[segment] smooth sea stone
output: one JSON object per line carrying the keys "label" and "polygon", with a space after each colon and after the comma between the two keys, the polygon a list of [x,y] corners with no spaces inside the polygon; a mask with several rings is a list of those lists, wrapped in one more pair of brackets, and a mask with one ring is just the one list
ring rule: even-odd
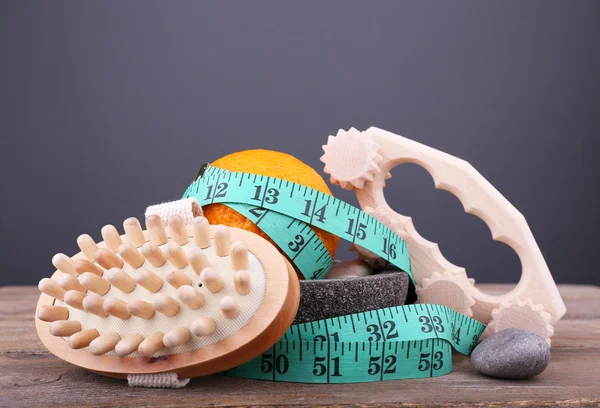
{"label": "smooth sea stone", "polygon": [[525,379],[533,377],[543,372],[549,364],[550,358],[550,348],[542,337],[532,332],[516,328],[508,328],[484,340],[473,351],[471,357],[472,364],[479,372],[492,377],[511,379]]}
{"label": "smooth sea stone", "polygon": [[368,276],[373,274],[373,268],[369,264],[364,261],[355,259],[353,260],[346,260],[334,263],[334,265],[330,269],[326,276],[326,279],[338,279],[352,276],[353,277],[363,277]]}

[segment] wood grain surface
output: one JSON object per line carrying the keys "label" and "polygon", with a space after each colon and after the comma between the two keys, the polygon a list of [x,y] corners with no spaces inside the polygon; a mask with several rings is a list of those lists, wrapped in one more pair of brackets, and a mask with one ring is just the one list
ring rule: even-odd
{"label": "wood grain surface", "polygon": [[[280,383],[213,376],[193,379],[186,388],[173,390],[129,388],[126,382],[96,375],[62,361],[51,354],[43,347],[35,332],[33,316],[39,293],[36,287],[0,287],[0,406],[17,407],[78,406],[178,406],[316,406],[413,406],[418,407],[499,406],[541,406],[600,407],[600,286],[560,285],[559,289],[567,308],[567,314],[555,325],[556,333],[552,340],[552,360],[547,370],[536,378],[524,381],[497,380],[480,375],[472,367],[468,357],[454,355],[454,371],[449,375],[430,379],[391,381],[376,383],[324,385]],[[478,285],[484,292],[501,293],[509,290],[509,285]]]}

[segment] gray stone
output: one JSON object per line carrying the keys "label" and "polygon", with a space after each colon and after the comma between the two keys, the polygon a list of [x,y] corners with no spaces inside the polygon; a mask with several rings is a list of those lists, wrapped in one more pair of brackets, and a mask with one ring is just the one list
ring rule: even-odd
{"label": "gray stone", "polygon": [[532,332],[515,328],[508,328],[484,340],[472,352],[471,359],[473,366],[483,374],[493,377],[511,379],[525,379],[533,377],[543,372],[549,364],[550,358],[550,348],[542,337]]}
{"label": "gray stone", "polygon": [[326,279],[336,279],[343,278],[347,276],[356,276],[363,277],[371,275],[373,271],[372,267],[364,261],[360,260],[343,260],[345,261],[335,262],[326,275]]}

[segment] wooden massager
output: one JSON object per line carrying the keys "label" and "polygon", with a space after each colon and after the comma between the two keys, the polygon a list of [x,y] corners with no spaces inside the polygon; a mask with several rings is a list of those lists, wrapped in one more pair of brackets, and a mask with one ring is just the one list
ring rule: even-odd
{"label": "wooden massager", "polygon": [[71,258],[63,254],[56,254],[52,261],[57,270],[51,277],[42,279],[38,285],[42,293],[37,306],[36,328],[40,338],[48,350],[63,360],[97,373],[112,377],[125,378],[130,374],[176,373],[181,379],[211,374],[235,367],[261,354],[282,336],[293,321],[299,302],[299,284],[294,270],[275,247],[259,236],[244,230],[222,226],[210,226],[205,217],[196,217],[189,226],[180,215],[170,215],[166,230],[160,216],[152,215],[147,218],[145,232],[136,218],[129,218],[123,223],[125,235],[120,235],[113,225],[102,227],[103,242],[96,244],[89,235],[81,235],[77,240],[81,252]]}
{"label": "wooden massager", "polygon": [[[383,223],[406,241],[411,255],[412,270],[417,284],[417,294],[421,303],[439,303],[489,325],[488,335],[510,327],[523,328],[537,333],[548,341],[553,334],[553,324],[565,314],[566,309],[544,259],[522,214],[513,206],[479,173],[468,162],[411,140],[377,128],[372,127],[362,133],[353,128],[348,131],[340,130],[336,136],[330,136],[327,145],[323,146],[325,153],[321,158],[325,165],[324,171],[330,175],[331,182],[349,190],[353,188],[363,210]],[[411,218],[397,213],[387,204],[384,194],[385,180],[390,177],[390,169],[404,163],[415,163],[426,169],[433,178],[436,188],[448,191],[460,200],[466,212],[481,218],[489,227],[494,240],[508,244],[518,255],[522,265],[521,279],[514,289],[508,293],[497,296],[483,293],[474,286],[474,281],[468,278],[465,269],[449,262],[441,253],[437,244],[421,237],[414,226]],[[374,254],[356,247],[362,258],[373,258]]]}

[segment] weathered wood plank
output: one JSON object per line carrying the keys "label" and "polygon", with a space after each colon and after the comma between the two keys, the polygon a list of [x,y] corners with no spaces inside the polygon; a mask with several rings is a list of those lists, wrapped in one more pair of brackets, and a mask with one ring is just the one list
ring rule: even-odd
{"label": "weathered wood plank", "polygon": [[[449,375],[432,379],[344,385],[318,385],[277,383],[212,376],[207,378],[193,379],[188,387],[178,390],[137,389],[127,387],[125,382],[106,378],[90,373],[62,361],[47,352],[37,337],[33,323],[34,310],[38,295],[36,287],[0,287],[0,322],[2,329],[0,340],[0,406],[166,406],[209,405],[220,406],[277,405],[296,406],[323,405],[386,406],[390,405],[419,406],[599,406],[600,402],[600,300],[600,287],[570,285],[559,287],[567,305],[568,313],[556,326],[556,334],[553,338],[552,361],[549,367],[542,375],[527,381],[509,381],[487,378],[474,371],[468,358],[461,356],[454,357],[454,371]],[[490,294],[510,290],[510,285],[479,285]]]}
{"label": "weathered wood plank", "polygon": [[407,403],[423,406],[431,406],[437,403],[470,405],[487,402],[492,402],[504,405],[518,405],[535,401],[536,405],[556,405],[556,401],[577,401],[572,406],[584,406],[584,401],[600,403],[597,362],[600,358],[600,349],[590,349],[583,353],[576,350],[559,349],[553,353],[552,362],[546,372],[534,379],[526,381],[511,381],[486,378],[473,371],[469,359],[464,357],[456,357],[454,370],[450,375],[431,379],[345,385],[317,385],[277,383],[221,377],[217,376],[195,379],[184,390],[154,390],[129,388],[124,381],[109,379],[92,374],[63,362],[50,355],[39,355],[7,354],[0,356],[0,372],[5,373],[0,380],[0,401],[15,401],[16,405],[39,406],[57,405],[96,406],[132,406],[147,405],[151,406],[188,404],[224,406],[229,405],[309,405],[322,404],[333,405],[356,404],[367,406]]}

